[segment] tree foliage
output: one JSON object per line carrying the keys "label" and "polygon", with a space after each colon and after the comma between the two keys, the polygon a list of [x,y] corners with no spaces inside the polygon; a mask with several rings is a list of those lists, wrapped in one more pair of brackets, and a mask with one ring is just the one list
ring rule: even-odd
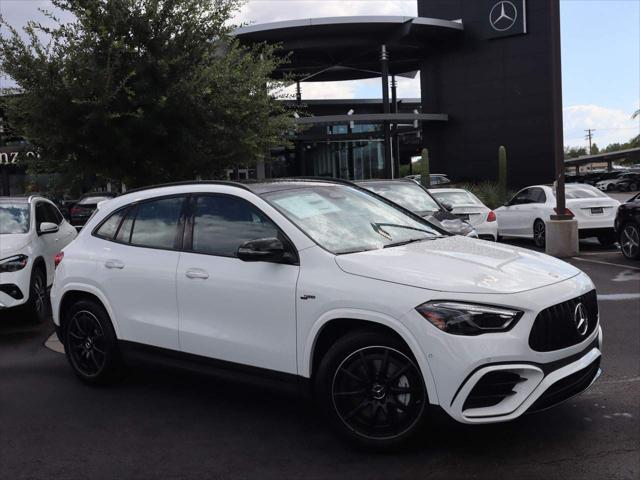
{"label": "tree foliage", "polygon": [[20,32],[2,20],[6,33],[0,40],[0,69],[17,83],[17,87],[3,93],[3,106],[13,127],[40,150],[41,157],[52,170],[92,173],[108,178],[121,179],[131,186],[212,175],[235,164],[250,164],[275,146],[284,142],[286,133],[293,128],[292,120],[275,96],[284,86],[269,79],[282,60],[274,53],[273,45],[242,46],[232,35],[230,20],[241,0],[51,0],[55,8],[72,14],[75,20],[69,23],[59,22],[51,12],[41,11],[52,21],[53,27],[32,21]]}

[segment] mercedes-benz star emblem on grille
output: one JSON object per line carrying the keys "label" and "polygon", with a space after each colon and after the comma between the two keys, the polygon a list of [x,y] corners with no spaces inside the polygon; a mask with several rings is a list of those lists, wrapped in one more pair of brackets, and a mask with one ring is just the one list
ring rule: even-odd
{"label": "mercedes-benz star emblem on grille", "polygon": [[586,307],[580,302],[576,307],[574,313],[574,321],[577,331],[580,336],[585,336],[587,332],[589,326],[589,322]]}
{"label": "mercedes-benz star emblem on grille", "polygon": [[489,19],[491,27],[498,32],[506,31],[513,27],[518,17],[518,10],[512,2],[504,0],[499,2],[494,5],[490,12]]}

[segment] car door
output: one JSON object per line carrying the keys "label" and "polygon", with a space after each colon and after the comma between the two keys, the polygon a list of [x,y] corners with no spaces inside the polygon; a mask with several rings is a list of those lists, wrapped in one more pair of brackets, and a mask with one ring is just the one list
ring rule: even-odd
{"label": "car door", "polygon": [[530,188],[526,188],[517,193],[509,202],[495,211],[498,218],[499,231],[500,235],[521,235],[523,222],[522,216],[526,214],[526,208],[530,201]]}
{"label": "car door", "polygon": [[36,202],[35,209],[36,229],[37,237],[35,241],[38,245],[37,250],[45,261],[47,277],[47,286],[51,285],[53,281],[55,267],[54,260],[55,256],[60,250],[60,240],[61,232],[42,233],[40,229],[41,224],[45,222],[50,223],[59,224],[58,219],[55,214],[55,206],[44,200],[40,200]]}
{"label": "car door", "polygon": [[183,230],[186,196],[169,196],[140,201],[114,213],[97,228],[94,235],[104,240],[101,249],[96,252],[97,264],[96,279],[112,308],[119,327],[120,339],[179,351],[178,318],[176,291],[176,271],[179,261]]}
{"label": "car door", "polygon": [[298,257],[293,246],[273,222],[260,210],[247,200],[232,195],[208,194],[195,196],[191,199],[191,213],[185,236],[185,249],[179,261],[177,281],[181,350],[188,353],[293,374],[297,373],[296,350],[296,325],[295,294],[299,268],[296,260],[283,263],[241,261],[237,254],[238,248],[245,242],[256,239],[278,237],[287,247],[290,260]]}

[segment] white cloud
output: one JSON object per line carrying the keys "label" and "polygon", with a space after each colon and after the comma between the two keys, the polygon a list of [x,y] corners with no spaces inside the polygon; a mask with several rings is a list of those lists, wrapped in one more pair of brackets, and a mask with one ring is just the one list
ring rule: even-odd
{"label": "white cloud", "polygon": [[632,113],[591,104],[569,106],[564,108],[564,129],[565,145],[574,146],[586,146],[587,142],[585,139],[586,129],[595,129],[594,140],[600,147],[604,147],[611,143],[623,143],[640,133],[640,118],[632,119]]}

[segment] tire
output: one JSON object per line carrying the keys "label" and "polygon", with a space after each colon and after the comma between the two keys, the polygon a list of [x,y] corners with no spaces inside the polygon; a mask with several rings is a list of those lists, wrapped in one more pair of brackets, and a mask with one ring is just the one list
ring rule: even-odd
{"label": "tire", "polygon": [[121,371],[121,358],[116,335],[109,317],[103,306],[92,300],[80,300],[73,304],[65,314],[65,320],[63,335],[66,356],[74,372],[83,382],[96,385],[110,383],[118,378]]}
{"label": "tire", "polygon": [[534,222],[533,229],[533,238],[535,245],[539,248],[545,248],[546,242],[546,228],[545,224],[542,220],[538,219]]}
{"label": "tire", "polygon": [[615,188],[613,184],[608,184],[606,188],[606,191],[610,192],[614,191]]}
{"label": "tire", "polygon": [[600,234],[597,237],[598,241],[602,246],[606,247],[610,247],[614,245],[616,243],[617,239],[615,232],[612,229],[612,231]]}
{"label": "tire", "polygon": [[390,336],[365,330],[350,333],[338,340],[329,350],[320,363],[314,384],[316,400],[320,408],[331,424],[339,433],[357,445],[377,449],[389,448],[406,442],[417,432],[424,421],[428,398],[422,375],[419,368],[407,346]]}
{"label": "tire", "polygon": [[636,183],[631,183],[629,186],[629,191],[634,192],[638,191],[638,184]]}
{"label": "tire", "polygon": [[624,256],[629,259],[636,260],[640,259],[640,226],[635,223],[626,223],[620,231],[619,239],[621,250]]}
{"label": "tire", "polygon": [[27,314],[31,320],[37,323],[41,323],[47,320],[50,316],[51,309],[49,296],[47,292],[46,281],[46,274],[42,267],[36,266],[33,270],[31,276],[29,290],[29,297],[25,306]]}

